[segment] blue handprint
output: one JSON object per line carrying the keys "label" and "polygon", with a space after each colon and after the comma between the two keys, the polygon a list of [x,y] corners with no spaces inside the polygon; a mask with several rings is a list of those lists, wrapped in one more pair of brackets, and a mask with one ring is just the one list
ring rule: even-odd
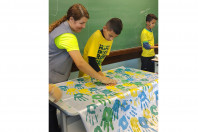
{"label": "blue handprint", "polygon": [[75,102],[77,98],[79,101],[84,101],[89,100],[83,96],[85,94],[79,93],[76,94],[74,94],[74,98]]}
{"label": "blue handprint", "polygon": [[138,117],[139,122],[143,129],[147,132],[151,132],[150,130],[152,130],[152,132],[156,132],[158,132],[156,130],[148,126],[148,120],[144,117]]}
{"label": "blue handprint", "polygon": [[120,101],[116,99],[112,108],[113,112],[114,121],[116,117],[117,120],[118,118],[119,109],[121,105]]}
{"label": "blue handprint", "polygon": [[121,107],[121,110],[125,111],[129,110],[130,106],[127,102],[127,100],[123,100]]}
{"label": "blue handprint", "polygon": [[103,110],[102,120],[100,126],[102,127],[104,123],[104,131],[107,126],[107,132],[109,132],[109,125],[113,131],[114,129],[112,122],[112,118],[113,112],[111,108],[109,107],[105,107],[104,112]]}
{"label": "blue handprint", "polygon": [[124,70],[119,68],[114,71],[117,73],[123,73]]}
{"label": "blue handprint", "polygon": [[146,96],[145,92],[143,90],[138,96],[140,99],[141,105],[141,109],[143,109],[143,105],[145,110],[147,106],[148,107],[147,101],[148,102],[150,102],[148,98]]}
{"label": "blue handprint", "polygon": [[122,128],[122,130],[128,129],[127,128],[129,123],[128,122],[125,116],[121,116],[123,117],[119,119],[119,126],[123,127]]}
{"label": "blue handprint", "polygon": [[136,111],[137,109],[134,107],[132,106],[131,105],[132,109],[130,113],[134,118],[137,114]]}
{"label": "blue handprint", "polygon": [[77,84],[76,83],[75,88],[79,89],[83,89],[84,87],[83,88],[82,84]]}
{"label": "blue handprint", "polygon": [[87,121],[89,117],[89,123],[93,125],[94,125],[94,117],[97,123],[98,122],[98,118],[97,120],[98,115],[96,115],[96,111],[95,111],[98,106],[94,104],[91,104],[87,106],[87,110],[86,121]]}
{"label": "blue handprint", "polygon": [[126,79],[129,81],[133,81],[135,80],[131,77]]}
{"label": "blue handprint", "polygon": [[127,78],[127,79],[131,77],[131,76],[127,74],[123,74],[123,76]]}
{"label": "blue handprint", "polygon": [[125,71],[133,71],[129,68],[125,68]]}
{"label": "blue handprint", "polygon": [[67,91],[68,87],[66,86],[59,86],[60,89],[64,91]]}
{"label": "blue handprint", "polygon": [[153,76],[150,74],[145,74],[145,76],[148,78]]}
{"label": "blue handprint", "polygon": [[158,90],[154,92],[156,97],[156,105],[158,105]]}
{"label": "blue handprint", "polygon": [[84,81],[85,83],[84,78],[79,78],[77,79],[78,83],[84,83]]}
{"label": "blue handprint", "polygon": [[113,77],[107,75],[106,77],[111,78],[109,79],[113,79]]}

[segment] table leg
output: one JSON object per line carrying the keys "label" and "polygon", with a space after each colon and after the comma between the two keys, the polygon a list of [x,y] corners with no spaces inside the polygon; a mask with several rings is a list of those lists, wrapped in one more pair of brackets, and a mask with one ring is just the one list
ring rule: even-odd
{"label": "table leg", "polygon": [[68,132],[67,129],[67,124],[66,115],[61,111],[60,110],[60,114],[61,124],[62,132]]}

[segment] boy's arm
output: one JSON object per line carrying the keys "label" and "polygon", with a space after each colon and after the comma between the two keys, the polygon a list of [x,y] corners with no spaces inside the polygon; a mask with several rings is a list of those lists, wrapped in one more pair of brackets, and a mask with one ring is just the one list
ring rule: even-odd
{"label": "boy's arm", "polygon": [[150,46],[150,49],[158,48],[158,46]]}
{"label": "boy's arm", "polygon": [[149,46],[151,45],[147,42],[149,41],[145,41],[144,43],[143,41],[143,47],[146,49],[151,49],[158,48],[158,45],[153,46]]}
{"label": "boy's arm", "polygon": [[151,46],[151,49],[158,48],[158,44],[155,44],[155,46]]}
{"label": "boy's arm", "polygon": [[96,58],[94,57],[88,56],[88,60],[91,67],[102,76],[104,76],[104,75],[101,71],[101,70],[96,61]]}

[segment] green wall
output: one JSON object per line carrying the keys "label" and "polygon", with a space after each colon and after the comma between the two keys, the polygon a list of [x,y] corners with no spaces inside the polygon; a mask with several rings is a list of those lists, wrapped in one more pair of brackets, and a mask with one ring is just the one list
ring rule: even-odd
{"label": "green wall", "polygon": [[[158,16],[158,0],[49,0],[49,24],[50,24],[59,19],[66,14],[68,8],[72,5],[76,3],[80,3],[85,6],[89,13],[90,17],[86,25],[86,28],[76,35],[78,39],[79,45],[82,54],[85,45],[88,39],[91,35],[91,34],[97,30],[102,28],[106,23],[108,20],[114,17],[117,17],[121,19],[123,23],[123,28],[122,32],[118,37],[114,39],[114,42],[111,50],[113,51],[116,50],[130,48],[134,47],[141,46],[140,41],[140,35],[142,30],[145,26],[145,18],[147,14],[152,13]],[[158,43],[158,23],[157,21],[155,28],[152,30],[154,31],[155,43]]]}

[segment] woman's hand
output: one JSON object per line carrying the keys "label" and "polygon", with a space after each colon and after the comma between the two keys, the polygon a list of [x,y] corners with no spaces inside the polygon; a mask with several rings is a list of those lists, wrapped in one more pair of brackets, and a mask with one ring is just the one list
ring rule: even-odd
{"label": "woman's hand", "polygon": [[62,96],[62,92],[58,87],[53,84],[49,84],[49,94],[56,100],[53,102],[56,102],[60,100]]}

